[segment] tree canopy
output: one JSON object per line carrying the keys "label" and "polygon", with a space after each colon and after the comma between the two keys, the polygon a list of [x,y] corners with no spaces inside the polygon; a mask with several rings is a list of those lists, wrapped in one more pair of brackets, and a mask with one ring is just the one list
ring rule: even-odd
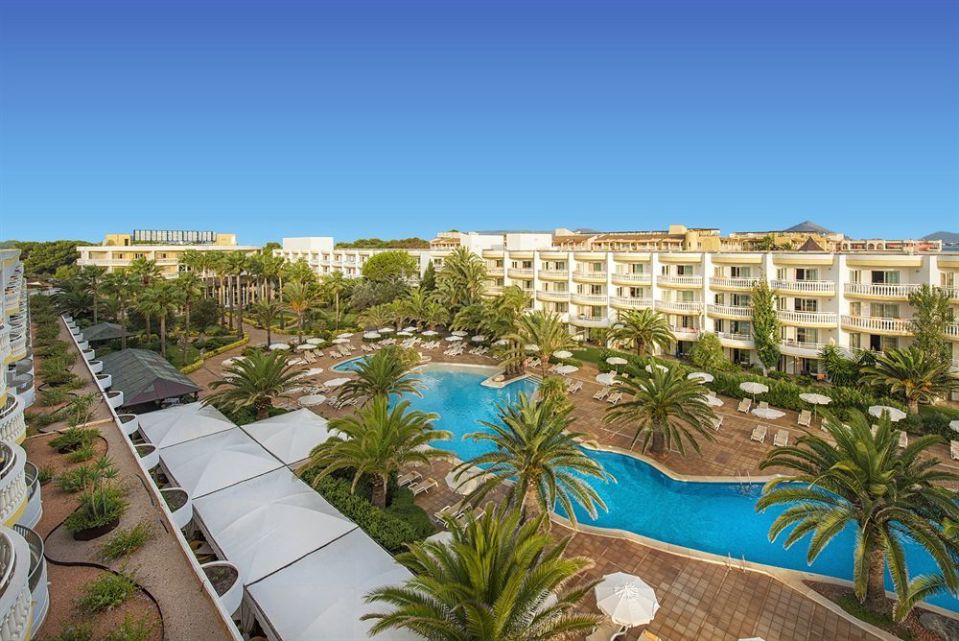
{"label": "tree canopy", "polygon": [[367,260],[362,269],[363,276],[369,280],[377,282],[404,279],[418,274],[418,261],[406,251],[395,250],[378,253]]}

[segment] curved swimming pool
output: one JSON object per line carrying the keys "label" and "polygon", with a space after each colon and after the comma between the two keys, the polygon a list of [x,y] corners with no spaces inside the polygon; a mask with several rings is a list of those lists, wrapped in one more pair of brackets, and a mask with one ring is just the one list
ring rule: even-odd
{"label": "curved swimming pool", "polygon": [[[848,528],[810,565],[806,563],[806,538],[786,551],[780,539],[771,543],[768,539],[769,526],[781,510],[755,511],[755,503],[761,492],[761,484],[686,482],[674,480],[651,465],[635,457],[612,452],[587,450],[588,454],[600,462],[618,481],[614,483],[593,482],[608,508],[595,519],[577,511],[577,519],[582,523],[604,528],[624,530],[661,541],[709,553],[788,569],[811,572],[851,580],[854,531]],[[461,460],[467,460],[491,448],[489,444],[465,439],[466,434],[485,429],[478,421],[496,421],[496,404],[515,401],[520,392],[531,393],[536,384],[525,379],[500,390],[479,385],[489,374],[481,370],[446,367],[436,364],[424,367],[418,373],[424,384],[423,397],[408,396],[413,408],[440,414],[437,427],[453,432],[451,441],[436,442],[436,446],[452,452]],[[907,540],[905,544],[912,576],[935,570],[934,562],[919,546]],[[959,599],[945,593],[928,600],[941,607],[959,612]]]}

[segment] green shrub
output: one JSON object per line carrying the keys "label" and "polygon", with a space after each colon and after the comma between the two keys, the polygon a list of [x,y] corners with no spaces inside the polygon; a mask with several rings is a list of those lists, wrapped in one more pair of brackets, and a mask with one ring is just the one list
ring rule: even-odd
{"label": "green shrub", "polygon": [[317,482],[316,489],[324,498],[346,516],[352,520],[371,537],[390,552],[402,551],[408,544],[421,539],[413,525],[396,514],[379,509],[363,497],[350,493],[350,485],[344,481],[326,476]]}
{"label": "green shrub", "polygon": [[147,641],[151,636],[156,624],[150,617],[146,616],[137,619],[127,614],[122,623],[107,634],[103,641]]}
{"label": "green shrub", "polygon": [[731,368],[731,364],[725,353],[719,338],[715,333],[703,332],[699,340],[694,344],[689,353],[689,358],[692,363],[700,368],[722,370],[727,370]]}
{"label": "green shrub", "polygon": [[37,481],[42,485],[43,485],[51,481],[55,477],[55,472],[52,466],[42,466],[38,468]]}
{"label": "green shrub", "polygon": [[104,543],[99,547],[99,557],[110,562],[128,556],[143,546],[152,538],[154,533],[149,523],[142,521],[131,527],[118,530]]}
{"label": "green shrub", "polygon": [[49,441],[49,446],[59,450],[68,451],[74,451],[92,445],[99,433],[97,429],[89,428],[70,427],[63,431],[56,437]]}
{"label": "green shrub", "polygon": [[104,572],[96,578],[84,585],[77,600],[77,606],[81,613],[88,615],[96,614],[120,606],[137,591],[137,586],[132,577],[123,573]]}
{"label": "green shrub", "polygon": [[116,484],[108,484],[99,486],[81,496],[79,506],[64,522],[64,526],[69,532],[73,533],[89,529],[105,526],[119,519],[125,512],[128,506],[125,489]]}
{"label": "green shrub", "polygon": [[91,641],[93,638],[93,627],[91,623],[84,622],[82,623],[72,623],[62,630],[59,634],[49,638],[49,641]]}
{"label": "green shrub", "polygon": [[57,421],[57,419],[53,412],[45,412],[43,413],[30,413],[25,415],[26,422],[28,426],[39,429],[40,428],[45,427]]}
{"label": "green shrub", "polygon": [[65,472],[57,478],[57,484],[64,492],[73,493],[88,489],[93,487],[102,480],[117,478],[118,472],[116,467],[108,456],[102,456],[96,461]]}
{"label": "green shrub", "polygon": [[[64,403],[69,398],[69,391],[64,387],[46,387],[40,391],[40,393],[37,398],[38,405],[42,407],[50,407]],[[50,424],[56,420],[53,416],[50,416]]]}
{"label": "green shrub", "polygon": [[386,511],[402,519],[412,526],[418,539],[423,539],[433,534],[436,530],[434,525],[428,514],[414,502],[414,494],[407,488],[399,488],[391,490],[392,502]]}
{"label": "green shrub", "polygon": [[74,463],[78,463],[87,461],[93,458],[96,454],[94,446],[92,445],[85,445],[66,454],[67,461]]}

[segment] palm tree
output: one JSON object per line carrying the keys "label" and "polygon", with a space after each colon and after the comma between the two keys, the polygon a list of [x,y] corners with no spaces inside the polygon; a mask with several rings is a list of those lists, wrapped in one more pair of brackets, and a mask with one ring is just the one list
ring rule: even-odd
{"label": "palm tree", "polygon": [[360,479],[365,475],[372,475],[372,503],[382,509],[388,505],[388,478],[409,465],[428,464],[435,459],[449,456],[444,451],[428,447],[432,441],[450,439],[451,433],[434,429],[432,423],[439,416],[415,410],[409,411],[409,401],[401,401],[391,408],[387,396],[379,396],[350,416],[332,419],[328,427],[337,434],[316,447],[311,454],[311,464],[321,468],[313,483],[339,470],[352,470],[353,476],[351,491],[355,490]]}
{"label": "palm tree", "polygon": [[406,298],[401,300],[404,315],[411,320],[414,324],[418,326],[425,321],[430,300],[428,294],[421,289],[417,288],[412,290]]}
{"label": "palm tree", "polygon": [[410,374],[413,359],[399,347],[387,346],[357,362],[355,373],[356,377],[343,385],[338,396],[345,400],[405,394],[419,394],[421,380]]}
{"label": "palm tree", "polygon": [[121,338],[121,348],[126,350],[127,344],[127,303],[128,303],[132,286],[131,280],[128,275],[124,270],[118,270],[106,274],[103,279],[103,283],[102,288],[105,293],[112,301],[112,306],[116,312],[116,320],[120,324],[123,331]]}
{"label": "palm tree", "polygon": [[599,463],[585,454],[577,443],[586,434],[566,431],[572,423],[571,406],[548,399],[538,402],[522,393],[516,403],[498,406],[499,421],[494,422],[481,421],[488,430],[468,434],[468,439],[491,444],[496,448],[456,467],[457,478],[463,481],[476,479],[481,482],[467,500],[478,505],[495,489],[505,485],[510,506],[521,508],[524,520],[539,513],[547,513],[558,502],[570,520],[576,522],[574,504],[581,506],[595,519],[598,506],[605,509],[605,503],[586,479],[612,480]]}
{"label": "palm tree", "polygon": [[893,394],[903,397],[908,404],[910,413],[917,414],[920,403],[928,404],[959,386],[959,381],[950,375],[948,363],[931,354],[916,347],[911,347],[905,350],[891,350],[883,355],[878,355],[874,365],[861,368],[862,380],[866,383],[886,388]]}
{"label": "palm tree", "polygon": [[[939,435],[916,436],[906,448],[898,448],[899,431],[893,429],[888,418],[880,420],[874,435],[867,417],[853,410],[844,425],[828,413],[824,427],[835,441],[834,445],[814,433],[805,433],[793,447],[775,448],[761,464],[761,468],[776,467],[796,471],[796,476],[778,478],[767,483],[756,507],[761,511],[774,506],[786,507],[770,527],[770,540],[789,529],[783,545],[787,548],[811,533],[806,559],[811,564],[839,533],[852,524],[855,528],[854,585],[857,597],[871,612],[886,613],[884,573],[888,567],[896,594],[895,620],[902,620],[916,603],[942,589],[959,590],[959,540],[945,532],[944,523],[959,521],[959,505],[956,492],[946,487],[959,481],[959,476],[940,466],[937,459],[927,455],[931,447],[944,441]],[[923,547],[938,566],[940,574],[920,576],[910,581],[902,543],[905,535]]]}
{"label": "palm tree", "polygon": [[437,326],[444,324],[449,321],[449,312],[442,304],[435,300],[430,300],[425,310],[423,321],[429,330],[435,330]]}
{"label": "palm tree", "polygon": [[[573,348],[577,345],[569,333],[566,324],[558,314],[539,310],[518,317],[516,333],[511,336],[507,336],[507,340],[519,346],[515,353],[507,358],[508,361],[524,360],[529,351],[535,353],[540,359],[541,377],[546,379],[550,360],[555,352]],[[536,348],[527,350],[527,346]]]}
{"label": "palm tree", "polygon": [[653,348],[658,348],[663,351],[667,351],[672,343],[676,340],[671,328],[665,316],[659,312],[651,309],[635,309],[621,312],[616,323],[608,335],[610,339],[624,343],[631,344],[637,355],[644,356]]}
{"label": "palm tree", "polygon": [[390,612],[366,614],[363,618],[377,621],[370,630],[373,635],[402,628],[431,641],[543,641],[582,637],[597,625],[599,617],[583,612],[581,602],[596,584],[583,576],[594,565],[586,557],[565,557],[570,538],[554,542],[541,526],[545,516],[522,523],[517,512],[498,508],[465,523],[450,522],[451,542],[429,541],[413,545],[410,551],[396,557],[414,573],[403,585],[379,588],[367,595],[367,602],[387,604],[393,608]]}
{"label": "palm tree", "polygon": [[166,357],[166,323],[168,316],[176,311],[182,302],[183,296],[182,292],[174,283],[164,280],[157,280],[142,294],[140,307],[145,316],[151,315],[159,318],[161,349],[161,356]]}
{"label": "palm tree", "polygon": [[484,289],[487,272],[485,262],[476,254],[463,247],[457,247],[446,257],[443,266],[436,276],[437,292],[440,299],[453,314],[463,308],[480,300]]}
{"label": "palm tree", "polygon": [[373,329],[391,324],[394,318],[393,310],[386,304],[371,306],[359,314],[358,320],[359,324],[366,329]]}
{"label": "palm tree", "polygon": [[304,329],[304,322],[306,313],[315,301],[315,292],[311,284],[301,281],[291,280],[284,285],[283,294],[284,301],[287,309],[297,317],[297,322],[298,342],[302,342],[302,337]]}
{"label": "palm tree", "polygon": [[630,447],[642,440],[642,452],[650,451],[657,454],[673,448],[684,456],[686,443],[692,445],[696,452],[701,452],[697,438],[701,436],[711,441],[713,437],[709,428],[715,419],[715,415],[704,394],[702,385],[687,378],[679,367],[651,367],[652,374],[631,365],[628,370],[629,377],[617,379],[614,390],[630,397],[609,407],[603,421],[612,424],[634,424],[636,429]]}
{"label": "palm tree", "polygon": [[180,304],[182,305],[184,313],[184,327],[182,343],[182,351],[185,360],[187,347],[189,340],[191,313],[194,304],[197,299],[202,296],[204,288],[202,282],[198,276],[191,272],[181,272],[174,283],[180,295]]}
{"label": "palm tree", "polygon": [[[138,287],[132,291],[132,299],[137,302],[137,307],[140,308],[140,301],[141,294],[146,292],[150,284],[161,277],[159,268],[154,261],[144,258],[134,258],[127,269],[131,279]],[[151,319],[150,314],[140,309],[144,316],[145,332],[148,341],[152,334]]]}
{"label": "palm tree", "polygon": [[349,288],[349,284],[344,275],[340,272],[332,272],[332,273],[324,275],[320,283],[321,292],[334,304],[334,329],[338,331],[341,318],[340,309],[341,295]]}
{"label": "palm tree", "polygon": [[225,388],[206,398],[203,402],[228,412],[235,413],[250,406],[254,408],[257,421],[268,417],[274,400],[281,398],[287,398],[286,393],[297,384],[298,373],[289,363],[286,355],[279,351],[267,352],[254,351],[246,359],[234,362],[224,370],[224,377],[211,383],[211,389]]}
{"label": "palm tree", "polygon": [[62,312],[77,316],[85,315],[89,311],[91,304],[91,296],[79,283],[72,283],[71,285],[57,294],[56,298],[57,306]]}
{"label": "palm tree", "polygon": [[90,265],[79,268],[78,278],[92,298],[92,320],[93,324],[98,324],[98,306],[100,294],[100,290],[106,270],[100,267]]}
{"label": "palm tree", "polygon": [[[229,297],[230,321],[230,329],[238,335],[242,335],[242,322],[243,294],[241,280],[248,267],[248,260],[246,255],[239,251],[226,252],[225,261],[228,275],[233,279],[230,286],[231,290]],[[237,316],[237,307],[241,308]]]}
{"label": "palm tree", "polygon": [[210,268],[213,272],[217,281],[217,298],[220,308],[220,325],[226,327],[226,311],[227,297],[226,282],[230,269],[226,259],[226,252],[218,251],[210,254],[208,259]]}
{"label": "palm tree", "polygon": [[272,344],[272,327],[275,320],[282,315],[284,307],[278,300],[266,299],[254,306],[254,312],[258,323],[266,329],[267,337],[266,345]]}

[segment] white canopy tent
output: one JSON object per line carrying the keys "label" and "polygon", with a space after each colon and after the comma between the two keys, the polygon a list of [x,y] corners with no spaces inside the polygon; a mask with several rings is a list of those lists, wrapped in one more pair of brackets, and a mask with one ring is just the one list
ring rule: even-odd
{"label": "white canopy tent", "polygon": [[287,469],[279,469],[207,495],[194,502],[194,508],[206,533],[222,556],[238,567],[244,584],[253,583],[289,565],[358,527],[342,515],[314,490]]}
{"label": "white canopy tent", "polygon": [[[321,639],[344,641],[368,641],[370,628],[374,622],[359,620],[364,614],[384,610],[382,604],[365,604],[365,597],[372,589],[400,584],[412,577],[411,573],[397,562],[362,531],[357,529],[315,551],[292,565],[248,586],[247,591],[260,615],[260,619],[268,625],[270,638],[286,641],[314,641]],[[414,641],[421,638],[404,630],[390,630],[375,637],[389,641]]]}
{"label": "white canopy tent", "polygon": [[327,420],[308,409],[300,409],[249,424],[241,428],[272,454],[288,466],[308,458],[311,450],[317,445],[329,439]]}
{"label": "white canopy tent", "polygon": [[187,441],[236,428],[236,425],[218,410],[211,406],[203,406],[199,401],[139,415],[140,430],[149,442],[161,449]]}
{"label": "white canopy tent", "polygon": [[282,463],[268,452],[244,431],[233,429],[162,449],[160,455],[162,463],[176,485],[186,490],[194,500],[205,495],[281,467]]}

